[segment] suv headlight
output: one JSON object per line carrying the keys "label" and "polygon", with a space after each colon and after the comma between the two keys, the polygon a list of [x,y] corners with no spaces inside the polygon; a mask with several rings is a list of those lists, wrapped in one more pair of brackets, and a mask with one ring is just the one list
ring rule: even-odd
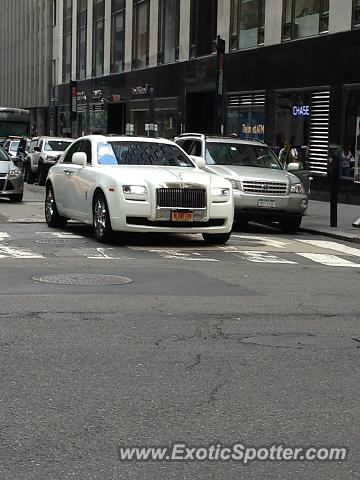
{"label": "suv headlight", "polygon": [[294,183],[296,184],[292,184],[291,187],[290,191],[291,193],[300,194],[304,194],[305,192],[305,190],[302,184],[300,183]]}
{"label": "suv headlight", "polygon": [[235,179],[227,178],[228,182],[229,180],[232,185],[232,188],[235,190],[242,191],[242,185],[240,181]]}
{"label": "suv headlight", "polygon": [[9,171],[9,177],[15,177],[20,176],[22,175],[22,171],[20,169],[16,168]]}
{"label": "suv headlight", "polygon": [[123,185],[122,190],[123,188],[123,193],[126,195],[146,195],[147,193],[146,187],[145,186],[137,185]]}

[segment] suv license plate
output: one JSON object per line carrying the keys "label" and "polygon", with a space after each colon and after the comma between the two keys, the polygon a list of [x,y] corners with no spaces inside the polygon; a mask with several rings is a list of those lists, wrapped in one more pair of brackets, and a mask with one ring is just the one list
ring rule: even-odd
{"label": "suv license plate", "polygon": [[258,202],[258,207],[267,208],[275,208],[275,201],[270,199],[259,199]]}
{"label": "suv license plate", "polygon": [[193,212],[172,212],[171,215],[171,221],[188,222],[192,222],[194,221],[194,217]]}

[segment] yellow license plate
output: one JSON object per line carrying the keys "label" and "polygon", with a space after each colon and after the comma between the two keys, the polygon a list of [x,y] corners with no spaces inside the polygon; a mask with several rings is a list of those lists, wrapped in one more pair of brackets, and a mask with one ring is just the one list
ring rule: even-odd
{"label": "yellow license plate", "polygon": [[193,222],[194,220],[193,212],[172,212],[171,215],[171,220],[174,221],[189,222]]}

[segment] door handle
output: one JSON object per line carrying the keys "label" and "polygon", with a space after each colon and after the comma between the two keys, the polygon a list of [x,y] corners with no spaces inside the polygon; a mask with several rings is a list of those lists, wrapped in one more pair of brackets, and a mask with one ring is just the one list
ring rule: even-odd
{"label": "door handle", "polygon": [[64,171],[65,175],[69,175],[69,176],[73,174],[74,172],[74,170],[65,169]]}

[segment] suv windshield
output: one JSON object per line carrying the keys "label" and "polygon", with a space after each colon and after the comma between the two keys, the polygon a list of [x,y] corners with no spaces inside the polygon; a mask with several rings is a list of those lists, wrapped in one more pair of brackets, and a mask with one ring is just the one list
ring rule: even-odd
{"label": "suv windshield", "polygon": [[240,143],[207,142],[206,149],[206,160],[207,164],[212,165],[216,164],[221,165],[244,166],[251,167],[268,168],[281,170],[282,166],[268,146],[260,145],[255,145]]}
{"label": "suv windshield", "polygon": [[0,147],[0,161],[9,161],[10,159],[2,147]]}
{"label": "suv windshield", "polygon": [[72,141],[52,140],[47,140],[44,145],[44,151],[65,151],[68,146],[72,143]]}
{"label": "suv windshield", "polygon": [[104,142],[98,144],[98,163],[110,165],[139,165],[146,166],[150,165],[157,166],[194,167],[194,165],[188,157],[177,146],[163,143],[149,142],[114,142]]}

